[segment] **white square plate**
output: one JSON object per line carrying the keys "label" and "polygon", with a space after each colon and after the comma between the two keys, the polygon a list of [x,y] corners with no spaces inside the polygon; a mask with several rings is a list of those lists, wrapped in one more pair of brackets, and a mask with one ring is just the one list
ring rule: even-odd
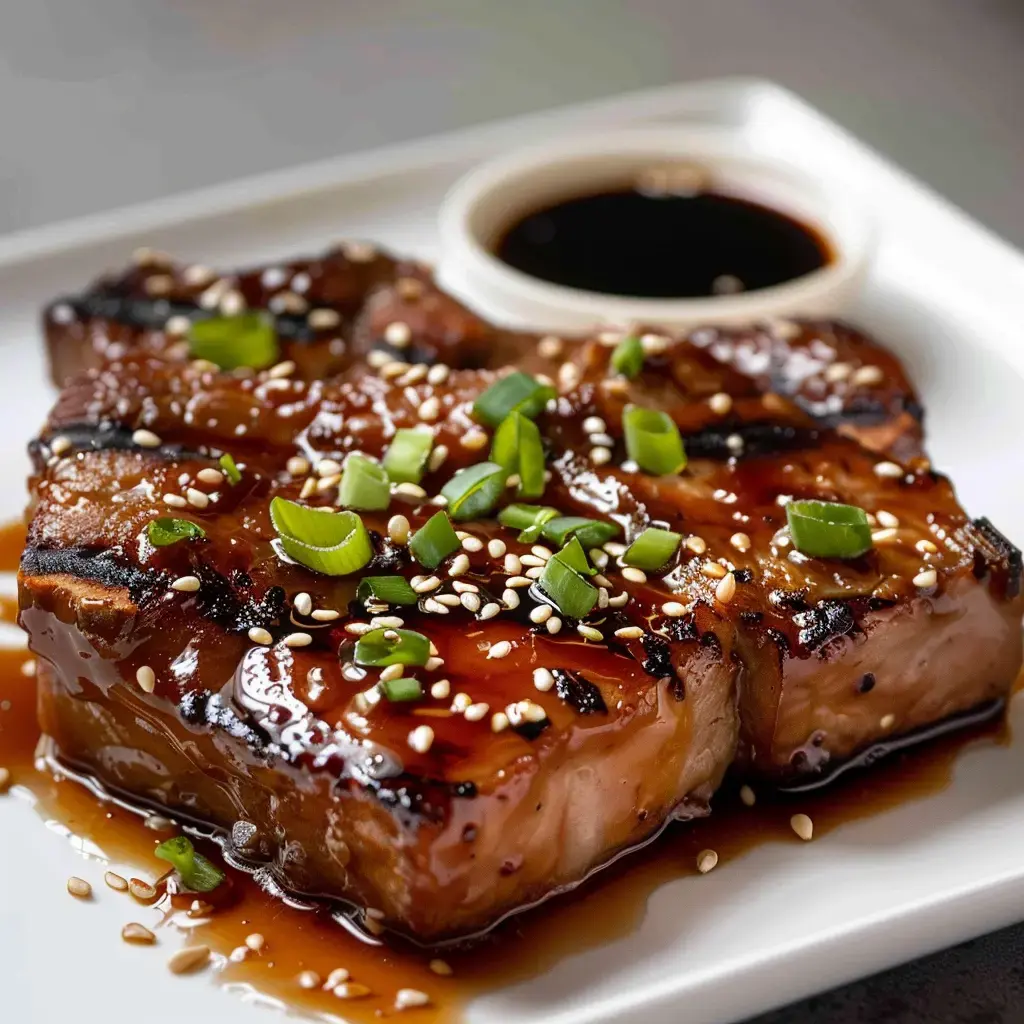
{"label": "white square plate", "polygon": [[[970,513],[987,515],[1016,542],[1024,541],[1024,468],[1016,437],[1024,353],[1019,339],[1024,316],[1024,257],[860,144],[793,96],[765,82],[731,80],[681,86],[533,117],[324,163],[0,240],[0,342],[9,371],[0,381],[5,439],[0,516],[13,519],[23,506],[24,445],[54,397],[46,384],[35,321],[40,304],[62,290],[81,287],[104,268],[122,263],[134,246],[148,243],[203,262],[230,266],[316,249],[339,237],[365,237],[429,259],[435,253],[434,214],[444,190],[473,162],[514,145],[607,125],[693,122],[734,125],[837,182],[867,191],[881,223],[881,246],[857,320],[903,356],[928,408],[929,447],[937,465],[952,476]],[[468,1012],[472,1024],[612,1022],[641,1018],[650,1023],[731,1021],[1015,921],[1024,915],[1024,745],[970,749],[957,764],[954,784],[935,796],[850,824],[809,845],[765,845],[703,878],[687,877],[659,888],[635,933],[567,959],[541,977],[480,999]],[[123,912],[108,899],[83,908],[64,894],[63,879],[83,869],[80,852],[40,822],[18,787],[0,801],[0,933],[3,1018],[23,1024],[98,1016],[113,1024],[146,1018],[147,1024],[179,1024],[185,1018],[243,1024],[256,1011],[206,979],[173,979],[159,957],[120,942]]]}

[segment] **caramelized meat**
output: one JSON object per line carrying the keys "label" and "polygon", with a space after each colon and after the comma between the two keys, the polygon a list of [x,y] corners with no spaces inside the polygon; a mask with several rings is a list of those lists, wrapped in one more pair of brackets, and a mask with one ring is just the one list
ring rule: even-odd
{"label": "caramelized meat", "polygon": [[[701,815],[730,765],[750,779],[790,782],[815,776],[876,743],[1005,696],[1021,664],[1020,554],[984,521],[973,523],[917,450],[912,392],[893,363],[885,380],[834,372],[835,408],[805,372],[818,332],[838,363],[882,366],[884,353],[839,327],[747,332],[676,339],[647,336],[644,369],[630,381],[611,372],[609,339],[537,341],[493,329],[434,289],[425,271],[388,262],[339,294],[337,337],[280,338],[288,363],[257,372],[227,373],[189,358],[166,329],[77,305],[73,325],[50,307],[50,351],[91,336],[93,365],[68,383],[33,449],[32,518],[20,575],[21,620],[40,663],[40,716],[62,759],[130,798],[221,829],[234,855],[289,892],[337,898],[426,943],[468,935],[569,885],[655,834],[667,820]],[[431,571],[415,563],[406,538],[439,509],[433,498],[456,471],[485,460],[492,432],[474,416],[473,404],[511,361],[550,378],[558,394],[537,417],[549,473],[542,504],[617,525],[620,537],[591,552],[599,600],[582,622],[561,613],[537,584],[555,545],[524,541],[489,514],[458,526],[462,546]],[[420,486],[397,485],[387,511],[363,512],[374,560],[354,576],[326,576],[284,557],[268,512],[275,495],[326,509],[338,505],[338,466],[353,451],[381,457],[399,427],[429,426],[434,450]],[[810,558],[793,549],[784,506],[793,497],[856,503],[873,516],[874,547],[854,560]],[[380,695],[382,670],[354,663],[354,641],[371,627],[419,630],[434,646],[424,667],[403,670],[421,681],[422,697],[392,702]],[[666,411],[682,433],[690,459],[682,474],[654,477],[627,460],[620,422],[629,403]],[[913,429],[892,428],[912,454],[900,463],[857,440],[864,422],[841,413],[864,388],[877,396],[872,430],[911,414]],[[664,569],[646,573],[622,564],[623,547],[653,524],[686,538]],[[402,574],[418,593],[416,605],[385,606],[356,593],[360,575]],[[147,526],[167,514],[201,525],[204,537],[154,548]],[[218,468],[225,452],[241,467],[234,484]],[[356,272],[329,256],[327,278]],[[514,481],[498,505],[515,501]]]}

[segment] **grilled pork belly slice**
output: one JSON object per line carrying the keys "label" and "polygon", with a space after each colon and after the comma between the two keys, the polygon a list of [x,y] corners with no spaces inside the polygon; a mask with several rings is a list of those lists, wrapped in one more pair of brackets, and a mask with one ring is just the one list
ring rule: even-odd
{"label": "grilled pork belly slice", "polygon": [[[280,342],[280,358],[296,363],[295,377],[311,382],[371,363],[396,371],[422,365],[499,369],[509,365],[550,376],[569,375],[592,358],[592,347],[614,345],[622,335],[613,331],[593,339],[565,339],[508,331],[487,322],[440,289],[425,265],[396,259],[362,243],[349,243],[318,257],[217,276],[205,267],[176,264],[158,254],[143,253],[141,262],[122,273],[101,279],[84,294],[57,299],[45,312],[44,325],[53,379],[61,386],[79,371],[141,349],[159,358],[186,359],[190,351],[185,335],[190,320],[255,309],[273,316]],[[702,328],[681,339],[648,332],[643,341],[650,356],[669,346],[669,368],[680,397],[692,401],[777,393],[790,398],[821,425],[832,427],[867,447],[905,460],[920,454],[922,409],[899,360],[871,339],[841,323],[778,321],[743,329]]]}
{"label": "grilled pork belly slice", "polygon": [[[411,558],[398,512],[416,529],[439,509],[429,500],[456,471],[482,461],[492,432],[475,421],[471,405],[501,375],[490,369],[446,369],[433,375],[354,363],[334,380],[306,380],[279,370],[233,375],[136,346],[66,387],[36,447],[32,522],[20,576],[22,620],[41,663],[41,718],[63,757],[121,793],[228,830],[288,890],[343,898],[381,911],[390,925],[427,942],[464,935],[569,884],[654,833],[668,818],[699,815],[734,759],[748,776],[787,780],[812,774],[872,743],[1007,693],[1020,663],[1020,555],[966,518],[947,483],[920,459],[901,466],[820,425],[794,403],[746,384],[727,405],[696,397],[708,354],[697,345],[660,343],[632,381],[610,374],[608,345],[578,344],[553,375],[560,394],[538,418],[551,477],[540,500],[564,513],[617,523],[627,544],[653,523],[687,537],[662,571],[645,573],[619,564],[621,546],[595,552],[599,601],[582,623],[560,614],[533,585],[552,549],[535,549],[489,515],[463,525],[462,549],[428,571]],[[385,512],[363,512],[375,560],[355,576],[326,576],[281,558],[267,506],[275,495],[332,508],[338,500],[336,465],[354,450],[380,457],[398,428],[427,424],[435,453],[419,489],[402,488]],[[871,550],[855,560],[813,559],[792,551],[784,505],[789,496],[855,503],[874,516],[879,533]],[[398,704],[379,697],[380,670],[352,665],[354,637],[380,615],[379,627],[417,629],[438,652],[411,673],[422,682],[423,697]],[[620,418],[627,403],[665,410],[680,427],[691,456],[684,473],[655,478],[625,459]],[[362,574],[401,574],[420,588],[418,605],[368,609],[356,596]],[[148,523],[169,513],[201,525],[205,537],[156,548],[148,541]],[[237,484],[215,476],[224,451],[243,468]]]}

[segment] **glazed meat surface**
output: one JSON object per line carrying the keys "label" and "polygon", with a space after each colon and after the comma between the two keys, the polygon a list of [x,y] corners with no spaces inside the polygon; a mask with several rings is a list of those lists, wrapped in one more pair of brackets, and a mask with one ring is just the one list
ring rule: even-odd
{"label": "glazed meat surface", "polygon": [[[667,820],[701,815],[730,766],[751,780],[787,783],[815,776],[882,741],[1005,697],[1020,666],[1020,555],[988,523],[971,521],[920,452],[919,406],[896,360],[862,337],[837,325],[786,324],[743,332],[702,331],[684,339],[645,335],[643,369],[629,380],[609,365],[618,335],[578,340],[525,337],[493,328],[435,289],[426,270],[360,249],[240,277],[241,302],[266,305],[296,276],[315,304],[277,316],[282,362],[257,371],[227,372],[192,358],[176,317],[204,315],[188,270],[150,263],[82,298],[54,304],[45,323],[56,376],[72,375],[33,449],[32,518],[20,576],[21,619],[40,664],[40,716],[62,759],[133,799],[222,829],[233,852],[291,892],[339,898],[426,943],[465,936],[570,884],[656,833]],[[537,416],[549,477],[539,504],[616,525],[619,537],[590,553],[599,600],[581,622],[559,612],[537,583],[557,545],[523,540],[489,513],[459,524],[461,547],[433,570],[417,565],[406,538],[442,507],[433,499],[456,472],[485,460],[493,434],[472,406],[513,364],[551,381],[556,395]],[[283,557],[268,509],[274,496],[336,509],[340,468],[351,453],[382,457],[398,428],[430,428],[433,450],[420,485],[396,485],[388,509],[360,512],[373,544],[373,562],[354,574],[329,577]],[[793,548],[784,507],[793,497],[855,503],[872,516],[874,546],[855,560],[809,558]],[[433,644],[417,700],[380,699],[381,669],[354,664],[354,640],[370,628],[418,630]],[[682,473],[654,477],[626,459],[621,422],[627,405],[665,411],[678,427],[690,458]],[[652,524],[685,539],[664,568],[646,573],[621,564],[624,548]],[[417,604],[387,607],[356,593],[362,575],[403,575],[418,591]],[[204,537],[154,548],[148,524],[169,514],[202,526]],[[242,475],[232,484],[220,467],[228,452]],[[510,485],[497,508],[518,500]]]}

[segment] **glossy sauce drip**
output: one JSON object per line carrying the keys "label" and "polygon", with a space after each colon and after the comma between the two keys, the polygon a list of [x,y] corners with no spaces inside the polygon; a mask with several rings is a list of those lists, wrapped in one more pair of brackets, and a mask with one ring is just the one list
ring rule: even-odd
{"label": "glossy sauce drip", "polygon": [[743,197],[708,191],[686,193],[654,192],[629,189],[571,198],[529,214],[505,231],[494,248],[499,258],[515,269],[555,284],[606,294],[651,298],[693,298],[768,288],[800,277],[827,265],[833,259],[827,242],[810,227],[785,214]]}
{"label": "glossy sauce drip", "polygon": [[[789,827],[790,815],[799,810],[813,817],[816,838],[845,823],[941,792],[950,782],[957,753],[972,742],[1007,743],[1009,732],[1001,719],[942,738],[913,751],[895,754],[881,766],[849,775],[825,791],[791,798],[759,799],[754,807],[744,807],[735,791],[718,794],[714,816],[704,821],[673,826],[643,852],[621,860],[567,896],[511,920],[470,949],[439,953],[454,972],[449,978],[431,971],[429,952],[372,946],[345,932],[324,914],[285,908],[247,876],[230,870],[230,890],[208,923],[189,929],[188,943],[205,943],[225,958],[255,931],[266,937],[266,948],[241,963],[227,962],[215,976],[221,984],[244,985],[291,1007],[313,1012],[343,1014],[352,1021],[367,1024],[391,1013],[397,988],[415,988],[431,995],[432,1007],[418,1010],[411,1019],[439,1024],[461,1021],[463,1008],[474,997],[543,973],[564,958],[626,936],[641,924],[648,897],[662,884],[686,875],[697,886],[696,856],[706,848],[719,854],[719,869],[765,842],[800,843]],[[103,849],[114,865],[127,864],[142,878],[156,880],[164,866],[152,857],[153,843],[173,833],[154,831],[129,811],[101,800],[75,781],[38,770],[34,758],[39,736],[36,720],[34,682],[22,671],[29,654],[24,649],[0,651],[0,763],[10,771],[12,784],[31,789],[42,817],[55,820]],[[104,886],[99,872],[83,872],[93,883],[98,899],[124,901],[124,922],[139,921],[157,930],[159,944],[152,954],[165,959],[186,940],[176,935],[168,899],[149,909]],[[353,981],[369,987],[371,996],[346,1002],[320,989],[304,990],[297,981],[300,972],[313,970],[324,980],[337,966],[347,968]],[[1,571],[15,570],[24,532],[19,525],[0,532]],[[4,621],[13,622],[13,605],[4,605]]]}

